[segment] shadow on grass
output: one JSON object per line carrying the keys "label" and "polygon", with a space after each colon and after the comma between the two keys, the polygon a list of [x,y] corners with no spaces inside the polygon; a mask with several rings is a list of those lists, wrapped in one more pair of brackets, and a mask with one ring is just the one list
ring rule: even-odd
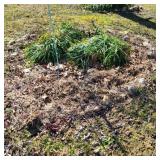
{"label": "shadow on grass", "polygon": [[[117,129],[117,128],[114,127],[107,118],[106,115],[107,112],[111,111],[112,107],[108,107],[107,109],[101,109],[101,105],[99,108],[100,109],[89,111],[81,115],[72,113],[69,115],[72,117],[72,121],[81,120],[87,120],[92,118],[99,117],[103,118],[105,122],[107,127],[110,131],[112,134],[112,138],[113,138],[115,143],[116,143],[118,147],[124,155],[127,155],[127,152],[125,148],[122,144],[119,139],[119,135],[116,133]],[[65,131],[65,132],[63,131],[62,135],[64,135],[64,133],[66,133],[71,126],[70,124],[69,124],[66,130]],[[71,121],[70,123],[72,123]],[[101,141],[100,143],[102,143]]]}
{"label": "shadow on grass", "polygon": [[143,18],[139,16],[132,12],[116,12],[114,13],[118,14],[123,17],[131,20],[140,24],[141,25],[146,26],[148,28],[156,30],[156,23],[152,22],[148,19]]}

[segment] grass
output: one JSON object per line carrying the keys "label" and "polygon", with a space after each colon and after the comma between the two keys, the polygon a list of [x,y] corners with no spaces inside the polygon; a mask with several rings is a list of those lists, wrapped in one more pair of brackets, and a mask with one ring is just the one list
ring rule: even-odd
{"label": "grass", "polygon": [[70,23],[65,22],[67,23],[62,23],[59,31],[59,35],[56,37],[58,38],[60,42],[60,46],[61,46],[64,52],[66,52],[69,47],[73,44],[78,42],[84,38],[86,36],[84,32],[77,28],[78,27]]}
{"label": "grass", "polygon": [[[119,129],[120,133],[118,140],[114,138],[108,128],[104,120],[100,119],[93,119],[91,126],[100,125],[99,131],[103,131],[106,138],[102,142],[98,144],[100,151],[105,153],[105,155],[124,155],[123,148],[109,149],[116,144],[122,144],[128,154],[126,155],[154,155],[155,143],[155,121],[156,117],[155,112],[155,92],[148,90],[145,92],[141,90],[140,94],[150,96],[149,101],[146,102],[143,96],[132,101],[132,105],[123,106],[119,106],[111,112],[109,113],[110,121],[114,125],[119,122],[125,123],[123,127]],[[30,134],[25,129],[21,132],[13,131],[12,128],[8,128],[5,132],[5,141],[8,141],[12,147],[13,155],[18,155],[18,150],[20,155],[69,155],[76,155],[81,152],[85,155],[91,154],[94,155],[93,150],[96,147],[93,147],[91,140],[85,142],[82,140],[87,131],[87,129],[80,134],[80,138],[77,139],[73,131],[69,134],[67,131],[65,141],[63,141],[57,137],[54,139],[46,133],[44,135],[40,135],[35,138],[31,139]],[[94,13],[82,10],[78,5],[52,5],[53,15],[58,28],[62,21],[69,21],[73,23],[81,29],[90,32],[94,29],[92,21],[95,21],[96,25],[101,27],[104,33],[109,29],[116,29],[122,32],[130,32],[144,36],[150,39],[155,39],[155,29],[150,29],[126,18],[124,18],[117,14],[112,13],[106,14]],[[28,33],[37,33],[38,35],[42,35],[49,30],[49,19],[47,13],[47,5],[5,5],[5,43],[12,39],[16,39]],[[155,15],[155,5],[143,5],[146,12],[153,12]],[[93,134],[94,140],[98,140],[99,134]],[[13,115],[12,110],[8,109],[7,110],[8,115]],[[155,83],[156,76],[154,74],[151,78]],[[38,43],[42,43],[45,38],[43,36]],[[139,15],[142,17],[146,18],[149,14],[145,15]],[[155,22],[155,16],[150,20]],[[81,121],[76,123],[78,124],[86,123]],[[131,135],[126,135],[126,132],[131,132]],[[6,65],[6,71],[9,69]],[[118,122],[114,122],[115,118]]]}
{"label": "grass", "polygon": [[68,23],[62,23],[59,29],[58,28],[54,29],[54,31],[50,33],[46,33],[40,37],[37,41],[32,44],[25,49],[25,53],[27,60],[28,60],[32,63],[35,63],[46,64],[50,62],[52,62],[54,65],[58,60],[60,61],[66,57],[66,54],[65,54],[67,50],[72,44],[77,42],[81,40],[84,35],[85,34],[74,26]]}
{"label": "grass", "polygon": [[25,49],[26,58],[33,63],[48,64],[46,63],[52,62],[54,65],[59,59],[59,61],[63,60],[66,56],[67,54],[67,60],[71,61],[76,65],[81,68],[86,69],[90,66],[92,66],[98,62],[105,67],[120,66],[124,64],[128,61],[128,57],[130,52],[130,48],[128,44],[125,42],[115,37],[104,34],[93,22],[95,33],[93,33],[98,35],[96,35],[87,39],[81,40],[87,36],[84,31],[82,31],[72,24],[68,23],[62,23],[60,27],[60,29],[56,28],[51,35],[51,33],[46,34],[39,38],[38,43],[34,43],[30,46]]}
{"label": "grass", "polygon": [[59,60],[60,54],[62,52],[60,48],[58,48],[58,42],[56,38],[52,37],[48,39],[43,43],[41,44],[34,44],[29,47],[28,46],[25,50],[26,54],[26,58],[29,59],[30,62],[34,63],[38,63],[42,64],[51,62],[56,63],[56,58],[57,56]]}
{"label": "grass", "polygon": [[[126,18],[124,18],[117,14],[113,13],[106,14],[94,13],[82,9],[77,5],[51,5],[53,15],[52,18],[54,18],[55,23],[58,25],[63,21],[68,21],[74,23],[80,27],[84,27],[85,29],[89,31],[92,29],[92,25],[91,21],[95,21],[97,25],[101,27],[105,33],[107,29],[117,29],[121,31],[126,31],[130,32],[144,36],[151,38],[149,39],[154,39],[156,34],[155,30],[146,27],[138,24],[138,23]],[[17,38],[22,36],[27,33],[36,33],[40,35],[45,32],[49,30],[49,20],[47,8],[47,5],[5,5],[4,21],[5,31],[5,42],[7,42],[11,40],[12,39],[17,39]],[[144,5],[144,11],[154,11],[154,16],[155,14],[155,9],[156,9],[155,5]],[[152,19],[152,21],[155,21],[155,15]],[[146,15],[150,16],[150,12]]]}
{"label": "grass", "polygon": [[119,39],[115,37],[108,36],[104,34],[100,35],[97,35],[84,41],[77,44],[68,49],[68,53],[69,60],[73,61],[75,64],[82,68],[87,68],[88,66],[92,66],[98,62],[106,67],[119,66],[124,64],[127,62],[129,53],[129,48],[128,44]]}

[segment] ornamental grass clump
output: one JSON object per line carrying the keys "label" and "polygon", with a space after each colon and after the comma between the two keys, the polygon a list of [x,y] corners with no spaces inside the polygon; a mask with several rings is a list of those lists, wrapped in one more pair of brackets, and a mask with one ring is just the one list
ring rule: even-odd
{"label": "ornamental grass clump", "polygon": [[74,26],[68,23],[62,23],[58,31],[59,32],[48,33],[43,35],[35,42],[31,45],[25,49],[25,55],[27,60],[33,63],[37,63],[44,64],[51,62],[54,64],[55,63],[56,63],[58,57],[59,62],[60,61],[66,58],[66,52],[69,47],[74,43],[78,42],[83,38],[84,34],[84,33]]}
{"label": "ornamental grass clump", "polygon": [[25,49],[25,53],[26,59],[33,63],[46,64],[50,62],[55,63],[56,63],[57,59],[55,58],[61,59],[63,56],[63,51],[61,47],[60,45],[59,47],[59,43],[57,38],[53,36],[48,36],[47,38],[42,40],[42,36],[38,42],[36,42],[30,46]]}
{"label": "ornamental grass clump", "polygon": [[62,24],[57,35],[58,40],[59,38],[60,45],[63,49],[65,51],[74,43],[76,43],[83,39],[85,36],[84,32],[83,32],[76,27],[72,24],[68,23],[62,23]]}
{"label": "ornamental grass clump", "polygon": [[128,57],[130,52],[130,48],[127,43],[115,37],[110,36],[103,34],[101,35],[97,35],[91,38],[89,38],[69,48],[67,53],[68,59],[69,60],[73,62],[81,68],[86,68],[90,66],[94,66],[95,63],[99,63],[103,65],[105,67],[119,66],[123,65],[128,61]]}

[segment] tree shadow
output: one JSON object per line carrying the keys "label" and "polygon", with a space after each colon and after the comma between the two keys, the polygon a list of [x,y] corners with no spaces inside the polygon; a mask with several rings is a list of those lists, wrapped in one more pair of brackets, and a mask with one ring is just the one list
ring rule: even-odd
{"label": "tree shadow", "polygon": [[148,28],[156,30],[156,23],[154,22],[152,22],[148,19],[143,18],[139,16],[132,12],[122,12],[118,11],[114,13],[118,14],[123,17],[131,20],[140,24],[141,25],[143,25],[147,27]]}
{"label": "tree shadow", "polygon": [[71,126],[71,124],[73,121],[80,120],[87,120],[92,118],[99,117],[103,118],[106,125],[112,134],[112,138],[113,138],[115,143],[117,144],[119,148],[124,154],[125,155],[127,155],[127,152],[125,148],[121,142],[120,141],[119,136],[119,132],[117,135],[117,128],[113,126],[107,118],[106,115],[106,113],[112,110],[112,107],[110,107],[103,109],[104,108],[100,106],[99,109],[88,111],[83,114],[79,115],[81,114],[76,114],[72,113],[74,112],[70,113],[70,115],[72,118],[72,119],[67,127],[63,133],[60,133],[64,135],[64,133],[66,133]]}

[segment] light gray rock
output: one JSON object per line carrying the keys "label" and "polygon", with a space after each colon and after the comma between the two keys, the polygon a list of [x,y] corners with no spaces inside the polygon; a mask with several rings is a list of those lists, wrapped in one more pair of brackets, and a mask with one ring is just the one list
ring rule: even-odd
{"label": "light gray rock", "polygon": [[62,71],[63,71],[65,67],[64,66],[63,64],[60,64],[55,66],[55,71],[59,71],[57,70]]}
{"label": "light gray rock", "polygon": [[84,135],[83,139],[84,141],[89,139],[90,137],[91,139],[91,133],[90,132],[86,135]]}
{"label": "light gray rock", "polygon": [[10,54],[12,55],[10,56],[17,56],[18,54],[18,52],[14,52]]}
{"label": "light gray rock", "polygon": [[150,59],[156,59],[156,50],[155,49],[151,49],[147,54],[147,57]]}
{"label": "light gray rock", "polygon": [[95,148],[93,152],[95,153],[93,154],[100,155],[101,155],[100,151],[101,153],[101,149],[102,148],[99,147]]}
{"label": "light gray rock", "polygon": [[138,95],[138,91],[136,86],[130,85],[129,85],[127,89],[128,89],[128,94],[131,96],[137,96]]}
{"label": "light gray rock", "polygon": [[99,142],[95,141],[92,141],[91,143],[93,147],[95,147],[99,146]]}
{"label": "light gray rock", "polygon": [[102,109],[107,109],[111,107],[112,106],[112,102],[108,96],[104,95],[102,102],[101,110]]}
{"label": "light gray rock", "polygon": [[139,85],[143,87],[144,86],[146,85],[146,82],[144,78],[139,78],[138,81]]}
{"label": "light gray rock", "polygon": [[10,40],[8,44],[11,45],[15,44],[15,40]]}
{"label": "light gray rock", "polygon": [[65,76],[63,77],[66,77],[68,76],[68,71],[67,71],[66,72],[65,71],[63,75]]}
{"label": "light gray rock", "polygon": [[82,132],[84,129],[83,125],[82,127],[81,125],[78,129],[79,132]]}
{"label": "light gray rock", "polygon": [[129,36],[128,35],[124,35],[122,39],[125,41],[128,41],[129,40]]}
{"label": "light gray rock", "polygon": [[27,68],[22,71],[25,73],[30,73],[31,71],[31,69],[29,68]]}

